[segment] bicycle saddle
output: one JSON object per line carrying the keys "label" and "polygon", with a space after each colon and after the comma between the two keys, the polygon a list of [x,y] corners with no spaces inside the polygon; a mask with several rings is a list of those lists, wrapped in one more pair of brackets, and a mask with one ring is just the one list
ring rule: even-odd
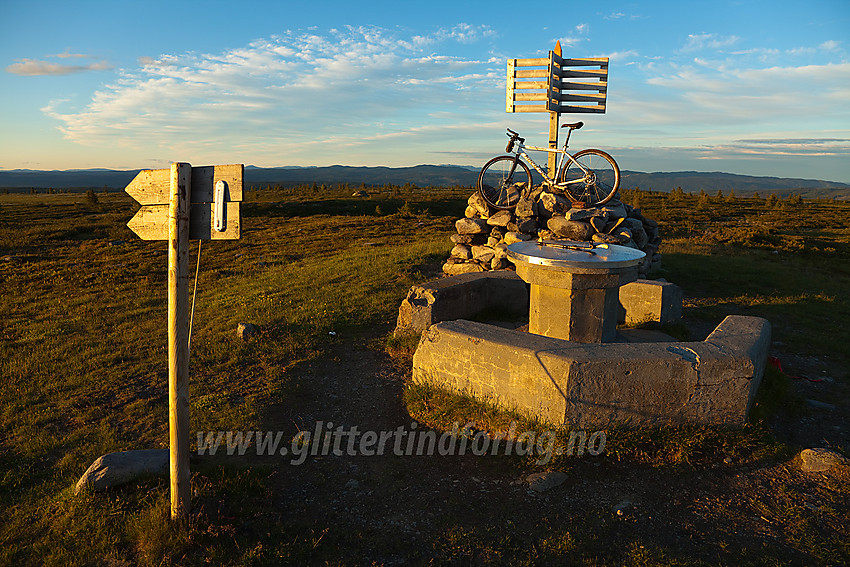
{"label": "bicycle saddle", "polygon": [[583,127],[584,123],[580,121],[575,123],[564,124],[560,127],[563,127],[561,128],[568,127],[571,129],[579,129]]}

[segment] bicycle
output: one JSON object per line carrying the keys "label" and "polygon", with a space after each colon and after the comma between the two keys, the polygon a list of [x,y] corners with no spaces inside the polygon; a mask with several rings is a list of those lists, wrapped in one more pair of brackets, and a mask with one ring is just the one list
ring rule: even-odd
{"label": "bicycle", "polygon": [[[569,129],[562,149],[527,146],[524,139],[516,132],[506,129],[510,139],[505,152],[514,154],[494,157],[483,166],[478,178],[478,190],[483,199],[492,207],[502,210],[510,210],[516,207],[524,191],[532,189],[532,172],[522,158],[532,165],[552,191],[567,196],[575,208],[582,208],[603,205],[612,199],[619,188],[620,170],[614,159],[604,151],[596,149],[585,149],[571,155],[567,150],[570,134],[583,126],[583,121],[560,126]],[[525,150],[557,153],[562,155],[556,168],[557,176],[551,177],[527,154]]]}

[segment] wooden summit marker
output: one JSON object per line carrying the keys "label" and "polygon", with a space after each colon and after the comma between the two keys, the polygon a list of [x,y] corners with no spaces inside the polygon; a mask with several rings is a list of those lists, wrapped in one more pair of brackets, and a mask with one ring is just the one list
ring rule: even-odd
{"label": "wooden summit marker", "polygon": [[243,165],[208,166],[193,168],[189,163],[173,163],[170,169],[141,171],[124,190],[143,206],[126,225],[144,240],[168,240],[168,338],[171,519],[183,521],[187,519],[191,506],[189,458],[190,447],[188,381],[189,370],[188,267],[188,240],[240,239]]}
{"label": "wooden summit marker", "polygon": [[[549,149],[557,149],[559,117],[563,113],[604,113],[606,109],[609,58],[563,58],[559,41],[546,58],[507,59],[506,113],[527,112],[550,112]],[[550,173],[555,169],[556,154],[550,151],[548,163]]]}

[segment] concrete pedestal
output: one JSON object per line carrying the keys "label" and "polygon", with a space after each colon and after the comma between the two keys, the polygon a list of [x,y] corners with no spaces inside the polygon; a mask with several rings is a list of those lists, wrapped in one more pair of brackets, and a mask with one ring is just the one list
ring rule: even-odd
{"label": "concrete pedestal", "polygon": [[637,265],[645,253],[632,249],[612,245],[591,254],[585,251],[543,246],[533,242],[523,242],[509,245],[508,257],[515,263],[518,275],[530,285],[529,332],[549,337],[584,343],[597,343],[615,340],[619,306],[619,286],[638,280]]}

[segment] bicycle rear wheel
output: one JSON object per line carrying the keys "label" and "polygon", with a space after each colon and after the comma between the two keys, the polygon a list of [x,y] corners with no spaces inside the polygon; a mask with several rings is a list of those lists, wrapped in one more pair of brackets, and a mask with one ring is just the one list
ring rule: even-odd
{"label": "bicycle rear wheel", "polygon": [[567,161],[560,173],[558,181],[562,183],[567,183],[565,190],[573,200],[583,202],[588,206],[593,206],[605,204],[613,198],[619,187],[620,177],[620,170],[613,158],[605,152],[597,149],[586,149],[576,153],[573,157],[587,172],[587,174],[572,161]]}
{"label": "bicycle rear wheel", "polygon": [[497,209],[509,210],[514,208],[519,200],[523,191],[532,187],[532,175],[527,165],[521,161],[517,161],[514,156],[497,156],[485,164],[478,177],[478,190],[484,200],[491,206]]}

